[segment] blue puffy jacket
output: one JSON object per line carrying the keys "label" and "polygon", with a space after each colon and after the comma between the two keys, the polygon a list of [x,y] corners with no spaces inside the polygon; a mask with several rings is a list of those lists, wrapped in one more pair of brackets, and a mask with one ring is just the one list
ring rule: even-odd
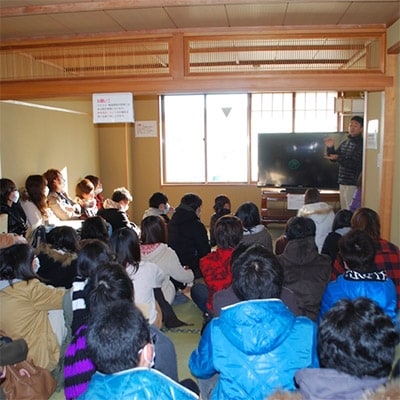
{"label": "blue puffy jacket", "polygon": [[107,375],[97,372],[93,375],[88,388],[86,392],[77,399],[81,400],[112,400],[116,399],[121,400],[193,400],[198,399],[197,395],[156,370],[144,368],[136,368]]}
{"label": "blue puffy jacket", "polygon": [[264,399],[278,388],[286,390],[294,390],[294,374],[298,369],[318,365],[316,353],[316,324],[306,317],[296,317],[281,300],[276,299],[244,301],[222,309],[219,317],[212,319],[206,327],[200,340],[199,346],[191,355],[189,362],[189,367],[193,375],[202,379],[208,379],[216,373],[220,374],[217,384],[212,393],[211,399]]}
{"label": "blue puffy jacket", "polygon": [[392,280],[388,278],[385,271],[379,271],[367,273],[361,273],[351,270],[347,270],[345,274],[341,275],[334,281],[328,284],[322,299],[319,316],[319,321],[323,315],[333,307],[335,303],[342,299],[348,299],[352,300],[361,297],[365,297],[375,301],[392,320],[396,326],[397,295],[395,286]]}

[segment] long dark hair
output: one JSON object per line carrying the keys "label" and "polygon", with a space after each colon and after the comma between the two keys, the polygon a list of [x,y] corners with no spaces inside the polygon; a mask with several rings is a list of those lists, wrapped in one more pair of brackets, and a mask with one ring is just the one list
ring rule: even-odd
{"label": "long dark hair", "polygon": [[23,200],[28,200],[32,202],[38,208],[42,215],[46,215],[47,201],[46,197],[43,191],[47,184],[47,180],[41,175],[31,175],[26,179],[25,186],[25,190],[22,196]]}
{"label": "long dark hair", "polygon": [[132,229],[126,227],[117,230],[112,233],[111,240],[111,246],[114,252],[116,257],[116,261],[122,265],[126,268],[130,263],[134,268],[136,272],[139,267],[139,264],[141,260],[140,244],[139,239],[135,231]]}
{"label": "long dark hair", "polygon": [[39,277],[32,271],[32,264],[34,257],[33,249],[27,244],[16,244],[0,251],[0,279],[7,280],[11,286],[14,279],[20,279],[26,281]]}
{"label": "long dark hair", "polygon": [[141,223],[141,243],[144,244],[167,243],[167,234],[166,225],[163,218],[157,215],[152,215],[143,219]]}

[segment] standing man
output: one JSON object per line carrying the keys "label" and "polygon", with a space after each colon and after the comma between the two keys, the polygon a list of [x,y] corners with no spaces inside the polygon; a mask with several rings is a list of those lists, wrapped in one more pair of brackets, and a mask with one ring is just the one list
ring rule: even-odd
{"label": "standing man", "polygon": [[339,164],[338,180],[340,192],[340,201],[342,209],[349,209],[353,195],[357,188],[357,180],[362,171],[363,153],[363,139],[362,135],[363,131],[363,118],[359,116],[355,116],[351,118],[349,126],[349,134],[347,139],[341,143],[336,150],[334,146],[334,141],[332,138],[328,138],[324,141],[327,147],[327,153],[326,158],[332,161],[337,161]]}

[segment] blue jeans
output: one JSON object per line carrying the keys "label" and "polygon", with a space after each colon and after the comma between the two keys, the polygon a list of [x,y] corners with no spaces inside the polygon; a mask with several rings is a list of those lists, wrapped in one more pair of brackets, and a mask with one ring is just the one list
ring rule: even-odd
{"label": "blue jeans", "polygon": [[203,313],[203,314],[208,313],[210,314],[210,310],[207,309],[206,304],[208,296],[208,289],[206,285],[202,283],[196,283],[192,286],[191,291],[191,297],[193,301],[197,306]]}

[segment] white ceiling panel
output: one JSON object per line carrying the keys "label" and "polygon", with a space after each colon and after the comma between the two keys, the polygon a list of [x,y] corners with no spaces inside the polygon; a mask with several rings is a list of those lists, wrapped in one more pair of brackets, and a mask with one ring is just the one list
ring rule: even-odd
{"label": "white ceiling panel", "polygon": [[284,23],[286,25],[313,25],[317,24],[322,25],[337,25],[345,12],[348,6],[347,2],[332,2],[328,1],[326,2],[322,2],[292,3],[288,5],[288,8]]}
{"label": "white ceiling panel", "polygon": [[92,11],[88,12],[65,13],[59,14],[53,14],[52,18],[67,28],[74,33],[86,33],[109,32],[115,32],[123,30],[121,26],[112,18],[103,11]]}
{"label": "white ceiling panel", "polygon": [[67,28],[50,17],[52,16],[42,15],[35,15],[27,17],[5,17],[1,19],[0,30],[2,39],[15,38],[36,37],[52,35],[61,35],[74,33]]}
{"label": "white ceiling panel", "polygon": [[172,29],[176,28],[174,23],[163,8],[146,8],[144,9],[138,9],[116,10],[107,11],[107,14],[120,24],[127,31],[144,30],[167,29]]}
{"label": "white ceiling panel", "polygon": [[286,8],[286,4],[281,3],[279,4],[258,4],[236,5],[228,5],[226,6],[229,23],[230,26],[266,26],[270,25],[274,26],[283,25]]}
{"label": "white ceiling panel", "polygon": [[389,24],[400,18],[400,1],[376,1],[374,2],[369,2],[366,4],[352,2],[343,18],[339,22],[342,24],[380,24],[384,23]]}
{"label": "white ceiling panel", "polygon": [[224,5],[207,5],[209,6],[165,7],[166,11],[175,23],[178,28],[201,27],[228,27],[228,21]]}

